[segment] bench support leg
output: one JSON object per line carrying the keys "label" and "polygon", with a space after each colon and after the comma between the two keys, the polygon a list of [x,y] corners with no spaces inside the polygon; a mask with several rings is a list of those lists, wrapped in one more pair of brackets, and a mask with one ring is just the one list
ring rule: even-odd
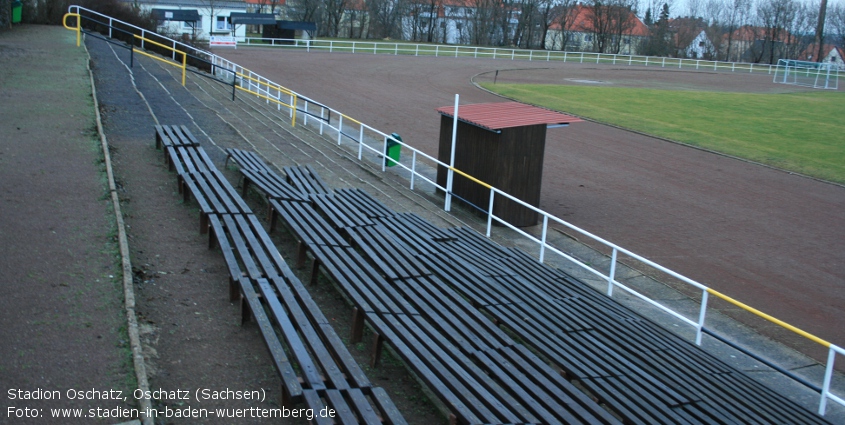
{"label": "bench support leg", "polygon": [[247,300],[243,297],[239,297],[239,301],[240,317],[242,327],[246,323],[252,321],[252,314],[249,306]]}
{"label": "bench support leg", "polygon": [[210,226],[208,214],[201,212],[200,215],[200,234],[205,234],[209,232],[209,228]]}
{"label": "bench support leg", "polygon": [[310,279],[309,283],[312,285],[316,285],[318,283],[319,271],[319,261],[316,257],[312,262],[312,266],[310,275]]}
{"label": "bench support leg", "polygon": [[300,269],[304,267],[306,259],[307,259],[306,254],[306,245],[300,240],[297,245],[297,253],[296,268]]}
{"label": "bench support leg", "polygon": [[350,343],[356,344],[362,341],[363,337],[364,327],[364,318],[365,314],[360,310],[356,307],[353,308],[351,331]]}
{"label": "bench support leg", "polygon": [[384,339],[378,333],[374,333],[373,339],[373,343],[371,363],[371,367],[376,368],[380,362],[382,351]]}
{"label": "bench support leg", "polygon": [[280,398],[279,400],[280,406],[288,406],[292,404],[291,396],[290,395],[287,388],[282,381],[281,385]]}
{"label": "bench support leg", "polygon": [[230,277],[229,282],[229,293],[230,301],[233,302],[241,299],[241,293],[237,283],[234,279]]}
{"label": "bench support leg", "polygon": [[247,199],[248,187],[249,181],[246,177],[242,177],[242,195],[241,193],[242,198]]}

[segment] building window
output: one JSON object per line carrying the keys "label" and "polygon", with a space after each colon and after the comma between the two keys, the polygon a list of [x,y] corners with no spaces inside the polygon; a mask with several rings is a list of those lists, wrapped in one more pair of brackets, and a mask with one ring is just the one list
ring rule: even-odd
{"label": "building window", "polygon": [[192,30],[195,28],[196,24],[196,22],[190,21],[182,21],[181,25],[182,29],[188,30]]}
{"label": "building window", "polygon": [[227,21],[227,17],[223,16],[217,16],[216,19],[215,29],[218,30],[231,30],[231,24]]}
{"label": "building window", "polygon": [[584,41],[587,42],[591,42],[592,40],[592,35],[585,35],[584,37]]}

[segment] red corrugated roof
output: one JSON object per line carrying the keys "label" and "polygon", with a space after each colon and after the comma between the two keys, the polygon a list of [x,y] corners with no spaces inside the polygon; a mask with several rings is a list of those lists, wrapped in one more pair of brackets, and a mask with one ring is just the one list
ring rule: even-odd
{"label": "red corrugated roof", "polygon": [[[543,124],[550,125],[560,125],[584,121],[578,118],[558,112],[517,102],[503,102],[497,103],[459,105],[459,120],[467,122],[477,126],[491,130]],[[454,106],[444,106],[436,110],[442,114],[450,117],[454,117]]]}

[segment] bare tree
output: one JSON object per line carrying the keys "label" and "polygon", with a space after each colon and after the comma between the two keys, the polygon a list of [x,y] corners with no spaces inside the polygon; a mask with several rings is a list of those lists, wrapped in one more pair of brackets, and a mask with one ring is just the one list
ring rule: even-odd
{"label": "bare tree", "polygon": [[371,19],[371,28],[376,38],[383,38],[394,37],[399,34],[398,22],[400,17],[401,5],[397,0],[368,0],[367,5]]}
{"label": "bare tree", "polygon": [[624,37],[636,25],[637,19],[634,9],[634,0],[601,0],[592,0],[590,7],[591,14],[590,19],[594,32],[593,43],[595,51],[599,53],[611,53],[616,54],[620,52]]}
{"label": "bare tree", "polygon": [[845,46],[845,4],[840,3],[832,7],[827,14],[828,29],[830,27],[830,33],[836,36],[837,43],[841,46]]}
{"label": "bare tree", "polygon": [[312,22],[319,22],[322,14],[321,11],[321,0],[295,0],[297,1],[287,3],[288,9],[288,14],[290,18],[297,21]]}
{"label": "bare tree", "polygon": [[340,26],[349,0],[323,0],[322,4],[324,12],[323,17],[324,24],[322,29],[324,33],[330,37],[337,37],[340,33]]}

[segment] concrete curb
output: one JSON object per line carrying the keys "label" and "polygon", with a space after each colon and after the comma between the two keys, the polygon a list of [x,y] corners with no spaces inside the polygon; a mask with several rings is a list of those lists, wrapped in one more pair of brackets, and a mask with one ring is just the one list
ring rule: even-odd
{"label": "concrete curb", "polygon": [[[124,303],[126,312],[127,326],[138,388],[146,394],[149,390],[149,386],[135,310],[135,302],[133,276],[127,237],[114,177],[106,136],[103,129],[94,80],[93,73],[90,67],[91,58],[87,48],[83,43],[88,60],[88,69],[91,85],[97,128],[101,143],[108,180],[109,190],[114,211],[118,235],[122,266],[124,294]],[[141,412],[151,412],[151,403],[150,399],[140,398],[139,403]],[[145,415],[140,418],[142,425],[154,425],[154,418]]]}

